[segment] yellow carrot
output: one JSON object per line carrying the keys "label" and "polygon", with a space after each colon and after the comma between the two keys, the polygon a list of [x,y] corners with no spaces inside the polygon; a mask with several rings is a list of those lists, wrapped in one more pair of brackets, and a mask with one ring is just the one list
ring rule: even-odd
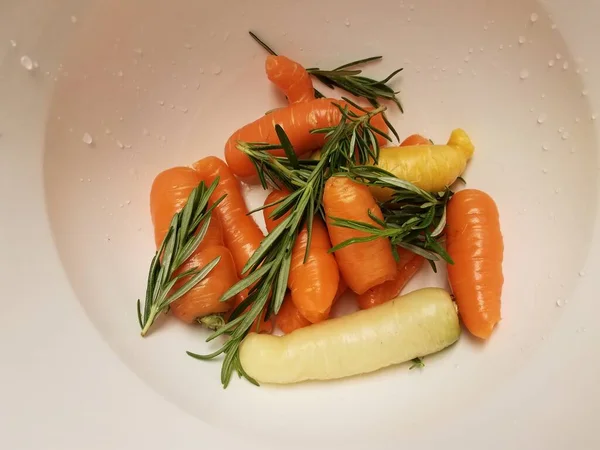
{"label": "yellow carrot", "polygon": [[[421,145],[381,148],[377,166],[390,172],[399,178],[409,182],[424,190],[431,192],[443,191],[445,187],[451,185],[464,171],[468,162],[473,155],[474,147],[467,133],[461,129],[456,129],[452,133],[446,145]],[[373,195],[380,201],[388,200],[390,196],[390,190],[378,187],[371,187]]]}

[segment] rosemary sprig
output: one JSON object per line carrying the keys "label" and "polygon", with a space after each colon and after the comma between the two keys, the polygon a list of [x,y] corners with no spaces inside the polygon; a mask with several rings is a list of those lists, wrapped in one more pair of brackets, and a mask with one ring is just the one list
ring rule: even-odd
{"label": "rosemary sprig", "polygon": [[411,362],[413,363],[409,368],[409,370],[417,369],[415,368],[421,369],[425,367],[425,364],[422,357],[417,357],[411,360]]}
{"label": "rosemary sprig", "polygon": [[[170,304],[187,293],[207,276],[218,263],[221,257],[216,258],[202,268],[195,268],[176,274],[181,265],[192,255],[204,237],[210,223],[212,210],[220,203],[224,196],[208,208],[208,202],[218,183],[217,179],[207,188],[203,182],[192,191],[184,208],[173,217],[168,231],[159,249],[154,256],[150,265],[144,307],[138,299],[137,304],[138,319],[141,329],[141,335],[145,336],[157,317],[161,312],[166,311]],[[177,282],[186,279],[185,283],[174,292],[172,291]]]}
{"label": "rosemary sprig", "polygon": [[[250,274],[231,288],[220,299],[226,301],[245,289],[250,289],[247,298],[231,313],[230,322],[209,336],[208,341],[225,334],[230,336],[223,346],[212,354],[204,355],[188,352],[190,356],[202,360],[209,360],[225,353],[221,374],[222,385],[227,388],[234,371],[255,383],[242,369],[239,359],[239,347],[243,339],[251,330],[252,325],[266,307],[269,315],[278,313],[284,298],[291,262],[291,251],[297,236],[303,225],[307,223],[307,253],[310,246],[312,235],[311,225],[313,216],[320,210],[325,182],[340,161],[352,161],[356,150],[361,155],[379,154],[378,140],[367,138],[377,134],[370,124],[371,118],[385,110],[383,106],[359,116],[345,108],[339,107],[343,117],[336,127],[319,131],[327,134],[321,157],[311,171],[302,172],[302,162],[287,158],[287,164],[264,150],[283,149],[288,153],[293,150],[282,129],[277,130],[281,142],[280,146],[251,143],[240,143],[239,148],[247,154],[255,164],[264,187],[270,184],[291,186],[296,190],[274,210],[273,217],[280,217],[289,212],[288,216],[264,238],[259,247],[248,261],[243,271]],[[375,145],[374,149],[366,149],[371,145]]]}
{"label": "rosemary sprig", "polygon": [[367,236],[346,240],[331,249],[332,253],[349,245],[362,242],[369,242],[379,238],[389,238],[396,257],[398,257],[396,247],[400,246],[424,257],[429,261],[434,271],[436,271],[435,262],[441,259],[452,265],[452,260],[440,243],[439,238],[444,229],[446,221],[446,206],[453,193],[448,189],[439,193],[429,193],[407,182],[380,168],[369,166],[353,166],[346,175],[365,184],[389,189],[393,191],[391,200],[381,204],[384,221],[371,214],[372,223],[351,220],[333,217],[332,225],[353,229],[367,234]]}
{"label": "rosemary sprig", "polygon": [[[363,98],[367,100],[376,108],[380,106],[380,102],[384,100],[391,101],[396,104],[400,112],[404,112],[402,104],[397,96],[398,92],[386,84],[404,69],[402,68],[396,69],[389,75],[381,80],[377,80],[363,76],[361,69],[350,69],[359,65],[381,60],[383,56],[373,56],[344,64],[332,70],[325,70],[315,67],[306,68],[307,72],[316,78],[328,87],[332,89],[339,88],[357,97]],[[277,53],[254,33],[249,31],[250,36],[269,53],[273,55],[277,55]],[[399,136],[384,112],[383,117],[386,123],[399,142]],[[325,96],[315,88],[315,95],[317,98]]]}

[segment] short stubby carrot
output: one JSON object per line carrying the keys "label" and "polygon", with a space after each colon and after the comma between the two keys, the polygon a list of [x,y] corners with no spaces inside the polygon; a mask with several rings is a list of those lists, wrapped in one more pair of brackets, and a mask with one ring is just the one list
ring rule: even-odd
{"label": "short stubby carrot", "polygon": [[[251,326],[250,331],[254,332],[265,333],[271,333],[273,330],[275,322],[275,318],[271,317],[265,321],[266,312],[266,308],[265,308]],[[233,299],[233,306],[232,310],[234,309],[246,299],[248,294],[248,290],[247,289],[236,295]],[[225,316],[228,321],[229,319],[229,313]],[[250,305],[246,310],[247,312],[250,308]],[[260,325],[256,325],[260,322]]]}
{"label": "short stubby carrot", "polygon": [[[219,262],[206,277],[186,294],[171,304],[170,309],[174,316],[188,323],[192,323],[198,318],[217,313],[224,313],[232,307],[232,301],[224,302],[220,301],[221,296],[238,281],[232,256],[228,249],[222,246],[210,246],[201,251],[196,251],[178,270],[176,275],[191,269],[203,267],[219,256]],[[190,277],[185,277],[176,283],[173,289],[176,290],[188,281]]]}
{"label": "short stubby carrot", "polygon": [[[311,130],[336,126],[342,119],[341,113],[336,104],[345,107],[359,115],[363,114],[344,101],[330,98],[321,98],[310,101],[293,104],[287,107],[278,109],[260,118],[236,131],[228,140],[225,146],[225,158],[233,173],[239,177],[246,178],[256,177],[255,167],[247,155],[237,148],[238,142],[256,142],[272,144],[279,144],[280,142],[275,130],[275,125],[280,125],[287,135],[296,153],[300,155],[319,149],[325,144],[325,133],[310,133]],[[371,119],[371,125],[387,134],[388,128],[380,114]],[[271,150],[272,155],[285,156],[284,150]],[[383,144],[386,140],[378,135],[379,142]]]}
{"label": "short stubby carrot", "polygon": [[409,251],[402,248],[398,248],[399,259],[396,263],[396,274],[394,278],[370,289],[366,292],[358,297],[357,301],[360,309],[368,309],[396,298],[407,284],[421,268],[424,262],[424,258]]}
{"label": "short stubby carrot", "polygon": [[432,143],[430,139],[424,137],[424,136],[417,134],[413,134],[408,137],[401,142],[400,146],[404,146],[425,145],[429,145]]}
{"label": "short stubby carrot", "polygon": [[201,180],[197,172],[188,167],[175,167],[166,170],[158,174],[155,178],[152,185],[150,195],[150,202],[151,216],[154,228],[155,243],[157,248],[160,246],[169,229],[172,220],[175,214],[182,210],[187,202],[189,196],[194,189],[200,184]]}
{"label": "short stubby carrot", "polygon": [[[327,318],[337,292],[339,280],[339,270],[334,256],[328,252],[331,245],[325,225],[319,217],[313,217],[312,225],[311,245],[308,254],[308,258],[304,262],[308,241],[308,234],[306,225],[301,230],[292,249],[292,257],[288,281],[292,301],[302,316],[312,323],[320,322]],[[286,216],[274,220],[270,215],[278,206],[270,206],[263,210],[267,230],[271,232]],[[269,194],[265,202],[265,206],[283,199],[288,196],[288,192],[275,190]]]}
{"label": "short stubby carrot", "polygon": [[288,99],[289,103],[292,104],[314,100],[314,91],[312,81],[310,75],[302,65],[284,56],[268,55],[265,64],[266,73],[270,81],[276,85]]}
{"label": "short stubby carrot", "polygon": [[459,312],[466,327],[472,334],[482,339],[489,338],[495,325],[501,320],[501,294],[504,281],[502,267],[504,249],[497,206],[489,195],[479,190],[469,189],[456,193],[448,203],[446,237],[447,251],[455,264],[447,266],[449,281],[458,306]]}
{"label": "short stubby carrot", "polygon": [[[333,218],[348,219],[377,225],[375,221],[369,216],[369,212],[379,219],[383,218],[381,211],[367,187],[343,176],[333,176],[325,184],[323,200],[324,207],[327,218],[327,226],[332,244],[336,246],[350,239],[368,237],[369,233],[333,225]],[[336,259],[341,273],[345,281],[351,289],[359,295],[371,288],[394,278],[396,274],[396,264],[394,259],[390,242],[388,238],[378,238],[368,242],[351,244],[335,252]]]}
{"label": "short stubby carrot", "polygon": [[217,206],[213,214],[217,217],[221,225],[225,245],[232,253],[239,277],[243,277],[243,269],[248,260],[259,246],[264,236],[252,218],[248,215],[248,210],[241,191],[239,182],[225,162],[218,158],[210,156],[200,160],[192,165],[202,181],[209,185],[219,176],[219,182],[209,201],[213,202],[225,195],[224,199]]}

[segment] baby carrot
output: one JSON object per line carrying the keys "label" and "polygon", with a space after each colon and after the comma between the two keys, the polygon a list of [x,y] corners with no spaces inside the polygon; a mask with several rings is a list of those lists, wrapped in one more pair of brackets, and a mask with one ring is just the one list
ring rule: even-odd
{"label": "baby carrot", "polygon": [[402,248],[398,248],[399,259],[396,264],[396,273],[394,278],[370,289],[366,292],[358,297],[358,304],[360,309],[368,309],[396,298],[401,292],[406,285],[420,269],[424,263],[424,258],[409,251]]}
{"label": "baby carrot", "polygon": [[[169,306],[174,316],[188,323],[193,323],[196,318],[203,317],[211,314],[227,312],[231,307],[231,302],[221,302],[220,298],[226,291],[238,281],[232,256],[228,249],[222,246],[210,246],[201,251],[197,251],[177,270],[176,275],[197,267],[203,267],[217,257],[221,258],[219,262],[201,283],[195,286],[192,290]],[[190,278],[185,276],[174,285],[174,291],[185,284]]]}
{"label": "baby carrot", "polygon": [[448,266],[448,277],[464,324],[472,334],[482,339],[489,338],[495,326],[501,318],[501,295],[504,278],[502,270],[503,252],[503,243],[497,206],[489,195],[479,190],[469,189],[456,193],[448,203],[446,236],[448,253],[455,263]]}
{"label": "baby carrot", "polygon": [[314,91],[311,78],[305,68],[298,63],[284,56],[279,56],[269,55],[266,60],[265,67],[267,75],[270,81],[274,83],[282,92],[287,97],[290,104],[305,102],[310,100],[314,100]]}
{"label": "baby carrot", "polygon": [[221,223],[225,244],[233,256],[239,277],[243,277],[242,270],[248,260],[260,244],[264,236],[252,218],[248,215],[248,210],[240,189],[239,183],[228,166],[223,161],[216,157],[211,156],[200,160],[193,164],[194,169],[202,181],[209,185],[219,176],[219,183],[210,199],[212,203],[225,194],[225,198],[216,206],[214,214]]}
{"label": "baby carrot", "polygon": [[[333,218],[340,218],[375,224],[377,223],[369,216],[369,212],[379,219],[383,218],[381,211],[367,187],[346,177],[334,176],[329,179],[325,185],[323,201],[331,243],[335,246],[349,239],[369,237],[368,233],[332,225]],[[378,238],[369,242],[355,243],[345,247],[335,252],[337,262],[341,273],[345,281],[353,291],[360,295],[364,293],[371,288],[394,278],[396,273],[396,264],[393,256],[390,241],[386,238]]]}
{"label": "baby carrot", "polygon": [[[174,275],[178,275],[188,270],[205,266],[219,256],[219,262],[206,277],[186,294],[171,304],[171,310],[175,316],[190,324],[197,318],[216,313],[221,313],[230,309],[231,302],[220,302],[220,298],[238,279],[231,253],[223,245],[223,240],[219,220],[212,214],[205,236],[193,254],[180,267]],[[154,224],[156,245],[160,247],[173,216],[184,207],[191,192],[201,181],[200,177],[193,169],[186,167],[176,167],[162,172],[155,178],[151,189],[150,202],[152,219]],[[174,285],[173,291],[184,285],[190,278],[185,276]]]}
{"label": "baby carrot", "polygon": [[431,140],[428,139],[418,134],[413,134],[408,137],[401,142],[400,146],[404,146],[425,145],[430,145],[432,144]]}
{"label": "baby carrot", "polygon": [[[241,128],[230,137],[225,146],[225,158],[233,173],[238,176],[244,178],[256,176],[256,170],[249,157],[237,148],[238,142],[257,142],[271,144],[279,144],[280,142],[274,127],[278,124],[284,129],[297,155],[302,155],[320,148],[324,145],[325,137],[324,133],[310,133],[311,130],[336,126],[342,118],[341,113],[336,104],[347,108],[360,116],[361,112],[342,100],[326,98],[319,98],[311,101],[293,104],[287,107],[278,109]],[[383,120],[383,116],[379,114],[371,120],[373,126],[386,133],[389,129]],[[284,150],[271,150],[272,155],[285,156]],[[381,145],[386,140],[379,137]]]}
{"label": "baby carrot", "polygon": [[[319,217],[313,217],[311,244],[307,260],[305,258],[308,235],[306,224],[301,230],[292,249],[292,257],[288,281],[292,301],[302,316],[312,323],[323,321],[328,317],[330,309],[336,295],[339,281],[339,272],[335,257],[329,251],[331,246],[325,225]],[[276,219],[269,217],[278,206],[270,206],[263,210],[266,226],[270,233],[286,216]],[[275,190],[271,192],[265,201],[266,205],[279,201],[288,196],[288,192]]]}

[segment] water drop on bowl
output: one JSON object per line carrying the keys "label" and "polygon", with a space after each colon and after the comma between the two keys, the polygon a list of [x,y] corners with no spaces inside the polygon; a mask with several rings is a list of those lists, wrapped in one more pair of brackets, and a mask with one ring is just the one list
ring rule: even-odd
{"label": "water drop on bowl", "polygon": [[544,113],[543,113],[539,115],[537,120],[538,124],[543,124],[547,118],[547,115]]}
{"label": "water drop on bowl", "polygon": [[93,139],[91,135],[89,133],[85,132],[83,135],[82,140],[86,145],[92,145],[93,141]]}
{"label": "water drop on bowl", "polygon": [[530,21],[532,24],[537,22],[539,18],[539,15],[536,13],[532,13],[530,16]]}
{"label": "water drop on bowl", "polygon": [[26,70],[31,71],[32,71],[34,67],[34,64],[32,60],[29,56],[25,55],[24,55],[20,58],[20,62],[23,68],[24,67]]}
{"label": "water drop on bowl", "polygon": [[521,80],[525,80],[526,79],[529,77],[529,71],[526,69],[522,69],[520,72],[519,76]]}

